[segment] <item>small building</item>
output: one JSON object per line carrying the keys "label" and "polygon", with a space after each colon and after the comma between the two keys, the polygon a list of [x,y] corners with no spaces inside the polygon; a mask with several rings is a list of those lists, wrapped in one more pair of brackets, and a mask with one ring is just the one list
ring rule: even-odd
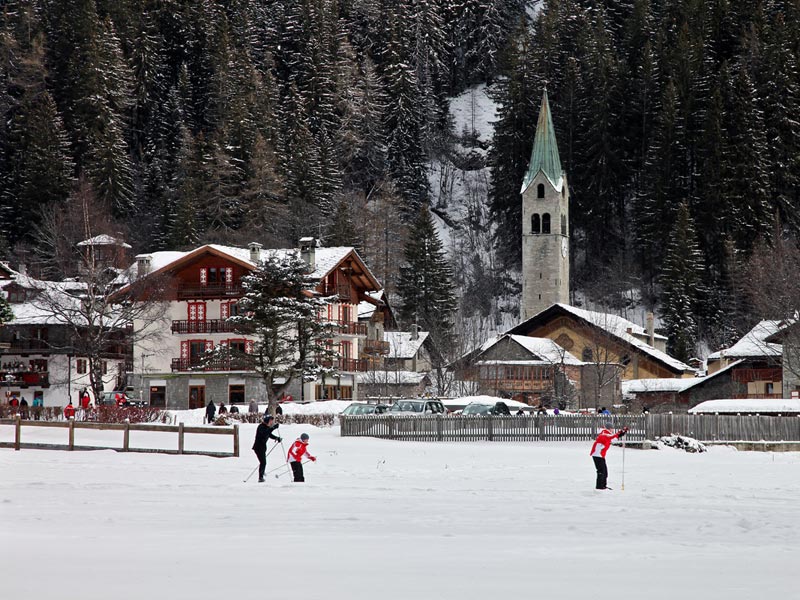
{"label": "small building", "polygon": [[690,414],[751,415],[784,416],[800,416],[800,399],[793,398],[791,399],[719,399],[702,402],[688,411]]}

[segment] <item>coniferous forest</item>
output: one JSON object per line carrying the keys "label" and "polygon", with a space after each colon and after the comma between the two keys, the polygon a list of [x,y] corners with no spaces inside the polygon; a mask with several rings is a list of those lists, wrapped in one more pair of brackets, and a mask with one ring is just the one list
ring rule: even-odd
{"label": "coniferous forest", "polygon": [[[121,232],[136,252],[189,248],[205,242],[291,246],[303,235],[316,235],[328,245],[356,245],[391,293],[399,287],[407,237],[427,205],[462,243],[449,245],[462,316],[495,319],[517,292],[521,256],[520,187],[530,154],[543,88],[548,90],[563,165],[571,190],[572,288],[614,309],[637,303],[657,310],[680,358],[691,356],[698,339],[723,344],[740,332],[746,311],[740,291],[743,264],[777,238],[794,239],[800,227],[800,0],[552,0],[544,3],[516,0],[7,0],[0,3],[0,255],[37,265],[43,277],[69,274],[53,257],[89,234]],[[449,100],[478,84],[487,84],[499,111],[488,143],[452,126]],[[461,220],[448,211],[430,174],[433,165],[451,164],[462,172],[489,172],[482,194]],[[90,213],[93,230],[77,224]]]}

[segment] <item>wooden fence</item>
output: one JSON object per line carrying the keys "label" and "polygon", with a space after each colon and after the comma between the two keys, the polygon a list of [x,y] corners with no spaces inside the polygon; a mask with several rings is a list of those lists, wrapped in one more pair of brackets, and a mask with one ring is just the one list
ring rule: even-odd
{"label": "wooden fence", "polygon": [[[12,425],[15,430],[14,442],[0,442],[0,448],[29,449],[78,450],[115,450],[125,452],[154,453],[186,455],[204,455],[216,457],[239,457],[239,426],[227,427],[201,426],[169,425],[118,423],[80,422],[73,419],[66,421],[33,421],[23,420],[18,416],[14,419],[0,419],[0,425]],[[185,449],[185,434],[204,434],[233,436],[233,452],[202,451]],[[117,447],[75,445],[75,429],[105,430],[122,431],[122,444]],[[177,449],[142,448],[130,446],[130,431],[137,431],[167,433],[177,433]],[[67,429],[67,444],[58,444],[22,442],[22,429],[34,427],[55,428]]]}
{"label": "wooden fence", "polygon": [[364,436],[398,440],[423,441],[592,441],[604,423],[611,421],[613,429],[630,427],[626,439],[633,442],[654,439],[672,434],[683,435],[704,441],[800,441],[800,417],[785,417],[652,414],[631,416],[617,415],[606,417],[579,415],[481,416],[454,415],[397,416],[383,415],[340,416],[341,436]]}

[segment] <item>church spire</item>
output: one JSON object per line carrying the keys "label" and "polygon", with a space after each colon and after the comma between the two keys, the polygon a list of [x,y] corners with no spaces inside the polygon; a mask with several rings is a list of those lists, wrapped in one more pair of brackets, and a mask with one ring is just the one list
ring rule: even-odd
{"label": "church spire", "polygon": [[539,172],[542,171],[554,188],[560,191],[563,182],[562,177],[562,171],[546,88],[545,88],[542,99],[531,157],[522,187],[521,192],[524,192]]}

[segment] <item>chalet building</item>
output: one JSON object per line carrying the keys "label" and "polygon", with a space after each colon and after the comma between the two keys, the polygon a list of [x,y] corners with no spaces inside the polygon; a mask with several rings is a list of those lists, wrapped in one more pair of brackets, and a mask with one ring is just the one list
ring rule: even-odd
{"label": "chalet building", "polygon": [[[0,388],[2,392],[1,402],[6,402],[13,396],[26,399],[29,405],[64,406],[70,401],[77,402],[78,395],[84,387],[90,387],[89,360],[76,352],[73,339],[74,327],[65,323],[62,317],[36,300],[45,292],[51,300],[61,302],[63,296],[63,306],[67,306],[85,291],[85,284],[73,281],[57,282],[39,280],[14,270],[0,262],[0,290],[5,294],[14,314],[14,320],[0,327]],[[105,390],[115,390],[123,385],[127,355],[124,332],[120,332],[119,339],[104,350],[101,367]]]}
{"label": "chalet building", "polygon": [[430,340],[429,333],[413,328],[411,332],[393,331],[384,331],[383,336],[385,345],[380,353],[381,359],[375,363],[376,368],[358,374],[359,382],[364,396],[379,398],[416,396],[424,393],[433,381],[430,374],[432,368],[429,348],[427,346]]}
{"label": "chalet building", "polygon": [[781,350],[782,384],[782,398],[800,398],[800,324],[796,321],[790,323],[783,323],[779,330],[763,339],[768,344],[780,344]]}
{"label": "chalet building", "polygon": [[173,408],[200,408],[209,402],[242,403],[253,397],[265,398],[261,377],[233,358],[210,363],[204,356],[207,351],[223,344],[241,353],[249,353],[253,349],[255,338],[237,331],[227,318],[237,314],[237,303],[244,293],[241,280],[270,255],[300,254],[308,264],[318,295],[339,297],[328,308],[327,320],[339,324],[339,333],[331,342],[341,357],[338,361],[339,376],[313,382],[294,382],[289,392],[295,400],[308,401],[337,398],[348,399],[358,397],[357,373],[370,367],[369,350],[383,348],[382,344],[367,344],[368,340],[378,341],[377,322],[359,322],[357,308],[360,301],[381,304],[371,295],[380,290],[380,285],[352,247],[317,247],[315,239],[303,238],[300,249],[264,250],[259,243],[251,243],[246,249],[211,244],[186,252],[158,252],[138,256],[125,275],[132,281],[147,277],[158,277],[167,281],[167,312],[162,322],[133,324],[135,330],[153,329],[158,335],[134,346],[131,379],[153,406]]}
{"label": "chalet building", "polygon": [[783,392],[782,345],[768,340],[780,332],[783,327],[781,321],[765,320],[759,323],[739,340],[729,348],[712,353],[707,359],[707,370],[709,375],[727,367],[731,367],[731,378],[737,384],[731,395],[724,397],[729,398],[782,398]]}
{"label": "chalet building", "polygon": [[654,378],[693,377],[694,372],[692,368],[667,354],[656,346],[665,344],[665,339],[658,340],[652,329],[648,331],[632,322],[616,315],[585,310],[562,304],[556,304],[508,331],[509,334],[549,338],[585,363],[620,365],[620,380]]}

